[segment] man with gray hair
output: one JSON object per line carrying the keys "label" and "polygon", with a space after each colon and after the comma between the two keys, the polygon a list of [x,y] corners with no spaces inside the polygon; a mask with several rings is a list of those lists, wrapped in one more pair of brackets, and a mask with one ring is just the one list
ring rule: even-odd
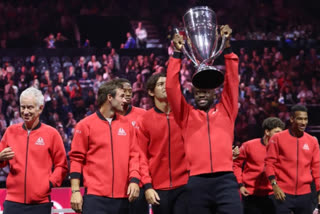
{"label": "man with gray hair", "polygon": [[50,196],[51,188],[60,186],[68,171],[67,164],[66,154],[62,140],[57,130],[47,125],[40,122],[40,116],[44,108],[44,97],[38,89],[31,87],[22,92],[20,98],[20,108],[21,116],[24,122],[12,125],[6,131],[0,143],[0,167],[5,167],[9,162],[10,170],[6,183],[7,189],[6,199],[4,203],[4,214],[18,214],[22,213],[27,214],[47,214],[51,213],[52,204],[50,200]]}

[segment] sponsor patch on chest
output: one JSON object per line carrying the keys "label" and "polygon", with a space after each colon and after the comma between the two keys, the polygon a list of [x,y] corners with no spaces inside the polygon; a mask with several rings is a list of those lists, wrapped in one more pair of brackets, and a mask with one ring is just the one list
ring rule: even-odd
{"label": "sponsor patch on chest", "polygon": [[45,144],[45,143],[42,137],[40,137],[36,140],[35,145],[37,145],[44,146]]}
{"label": "sponsor patch on chest", "polygon": [[119,136],[126,136],[127,135],[124,129],[123,128],[119,128],[118,133]]}
{"label": "sponsor patch on chest", "polygon": [[310,150],[310,149],[307,143],[305,143],[302,148],[304,150]]}

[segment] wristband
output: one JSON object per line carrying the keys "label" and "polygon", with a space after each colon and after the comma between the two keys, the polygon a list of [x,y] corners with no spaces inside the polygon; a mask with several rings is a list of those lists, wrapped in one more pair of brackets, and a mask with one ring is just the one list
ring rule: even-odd
{"label": "wristband", "polygon": [[80,192],[80,190],[72,190],[72,192],[71,190],[72,194],[78,192]]}

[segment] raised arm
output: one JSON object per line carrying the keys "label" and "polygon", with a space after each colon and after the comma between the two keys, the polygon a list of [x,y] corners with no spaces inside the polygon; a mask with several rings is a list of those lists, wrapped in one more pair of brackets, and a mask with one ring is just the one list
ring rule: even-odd
{"label": "raised arm", "polygon": [[228,113],[229,117],[234,121],[235,121],[238,111],[238,100],[239,86],[238,65],[238,56],[232,52],[231,48],[226,48],[224,51],[225,62],[226,70],[224,83],[223,90],[221,96],[221,102],[224,107]]}
{"label": "raised arm", "polygon": [[232,121],[235,121],[238,111],[238,93],[239,83],[238,68],[239,60],[237,55],[232,52],[230,41],[231,37],[232,29],[227,25],[223,25],[220,27],[220,31],[221,37],[225,36],[226,39],[224,52],[226,72],[225,74],[225,78],[224,82],[223,91],[221,95],[221,102]]}
{"label": "raised arm", "polygon": [[[168,100],[176,121],[180,127],[183,127],[187,120],[191,106],[187,103],[181,91],[181,87],[179,79],[179,75],[181,64],[181,58],[182,54],[179,50],[179,43],[182,43],[182,37],[176,34],[175,35],[173,41],[175,45],[176,46],[175,51],[172,57],[170,57],[168,66],[167,71],[166,85],[166,89]],[[180,46],[180,50],[181,48],[183,46]]]}

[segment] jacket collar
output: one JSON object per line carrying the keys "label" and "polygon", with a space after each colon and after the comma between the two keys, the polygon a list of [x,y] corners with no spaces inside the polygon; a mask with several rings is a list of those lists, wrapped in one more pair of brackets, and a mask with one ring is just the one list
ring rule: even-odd
{"label": "jacket collar", "polygon": [[154,105],[154,110],[158,113],[165,113],[163,112],[155,106]]}
{"label": "jacket collar", "polygon": [[291,136],[298,138],[300,138],[304,136],[304,131],[302,135],[303,136],[298,137],[294,136],[292,131],[290,127],[288,130],[288,131]]}
{"label": "jacket collar", "polygon": [[[39,122],[32,130],[32,131],[40,128],[41,124],[41,122]],[[25,124],[26,123],[23,123],[22,128],[27,131],[28,130]]]}
{"label": "jacket collar", "polygon": [[[104,121],[107,121],[105,117],[103,116],[99,110],[97,110],[96,113],[98,117],[99,118]],[[116,114],[115,112],[113,119],[111,120],[116,120],[117,118]]]}
{"label": "jacket collar", "polygon": [[129,105],[127,110],[125,114],[123,115],[125,116],[129,114],[132,110],[133,109],[132,105]]}

